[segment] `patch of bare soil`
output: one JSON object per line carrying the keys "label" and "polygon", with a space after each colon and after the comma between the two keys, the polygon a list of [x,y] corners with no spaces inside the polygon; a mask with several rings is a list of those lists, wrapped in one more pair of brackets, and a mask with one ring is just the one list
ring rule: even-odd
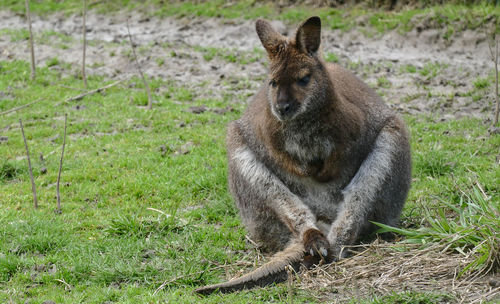
{"label": "patch of bare soil", "polygon": [[[248,96],[255,92],[266,74],[266,59],[264,53],[254,51],[262,48],[254,29],[254,21],[241,20],[153,18],[119,12],[112,15],[101,15],[90,12],[87,18],[87,36],[90,41],[87,50],[87,73],[105,75],[115,78],[123,78],[137,73],[127,38],[126,19],[130,18],[130,30],[139,53],[142,69],[148,76],[171,80],[194,91],[196,98],[219,98],[225,94]],[[414,114],[423,113],[434,114],[439,119],[453,119],[466,116],[487,119],[492,116],[494,97],[492,84],[487,90],[477,91],[473,83],[481,78],[486,78],[493,68],[489,55],[488,43],[485,34],[479,31],[467,31],[445,40],[441,31],[424,26],[402,36],[393,31],[380,37],[369,38],[357,31],[347,32],[324,30],[322,34],[324,53],[335,53],[339,58],[339,64],[347,67],[378,90],[385,100],[400,112]],[[81,17],[57,14],[44,18],[35,16],[32,22],[36,37],[48,37],[45,33],[56,32],[69,37],[51,35],[48,39],[39,38],[35,47],[37,64],[45,65],[48,60],[55,57],[61,62],[70,63],[74,74],[78,74],[81,62]],[[4,31],[26,29],[25,19],[8,11],[0,11],[0,57],[11,60],[18,59],[29,60],[29,51],[27,41],[14,39]],[[202,48],[214,48],[233,55],[233,60],[218,56],[206,58]],[[295,24],[287,28],[281,21],[273,21],[275,27],[284,34],[293,34]],[[246,55],[260,58],[252,62],[241,61]]]}

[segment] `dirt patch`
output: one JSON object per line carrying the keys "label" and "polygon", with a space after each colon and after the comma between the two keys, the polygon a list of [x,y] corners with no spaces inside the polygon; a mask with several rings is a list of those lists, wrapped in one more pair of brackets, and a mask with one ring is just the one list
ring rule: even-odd
{"label": "dirt patch", "polygon": [[[89,45],[87,51],[87,73],[104,75],[114,78],[123,78],[137,73],[128,41],[125,23],[129,17],[131,33],[139,53],[142,69],[148,76],[170,80],[193,91],[195,98],[218,98],[230,94],[246,97],[255,93],[266,73],[266,59],[254,30],[254,21],[242,20],[153,18],[119,12],[112,15],[102,15],[90,12],[87,19]],[[443,34],[436,29],[417,28],[403,36],[393,31],[380,37],[369,38],[357,31],[344,32],[324,30],[322,34],[324,54],[335,53],[340,64],[346,66],[378,90],[393,107],[404,114],[430,113],[438,115],[439,119],[453,119],[465,116],[486,119],[491,117],[494,96],[492,83],[487,90],[477,91],[473,83],[478,79],[487,78],[492,69],[486,35],[478,31],[467,31],[455,36],[452,40],[443,38]],[[54,56],[61,62],[69,63],[73,74],[78,74],[81,62],[81,17],[56,14],[48,17],[33,17],[33,27],[36,37],[56,32],[62,35],[53,35],[48,39],[37,39],[36,50],[37,65],[46,65]],[[27,40],[14,41],[8,34],[0,35],[0,54],[3,59],[17,59],[30,60]],[[0,11],[0,30],[20,30],[25,28],[25,19],[8,11]],[[284,34],[293,33],[295,25],[287,26],[279,21],[273,21],[274,26]],[[207,56],[207,50],[227,54],[227,56]],[[250,62],[244,61],[246,57],[256,58]],[[61,68],[56,65],[50,68],[56,69]]]}

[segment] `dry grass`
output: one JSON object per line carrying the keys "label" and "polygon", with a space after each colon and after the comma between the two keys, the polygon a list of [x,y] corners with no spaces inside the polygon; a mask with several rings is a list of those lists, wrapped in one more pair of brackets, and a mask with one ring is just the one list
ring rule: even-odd
{"label": "dry grass", "polygon": [[482,303],[496,299],[500,299],[500,275],[498,271],[486,275],[484,271],[480,272],[470,271],[459,276],[460,271],[475,258],[471,255],[452,254],[447,251],[446,245],[436,244],[422,250],[421,245],[411,244],[395,244],[376,240],[373,244],[353,246],[354,255],[338,262],[318,267],[308,271],[304,271],[300,276],[301,280],[297,287],[301,289],[317,290],[318,299],[342,303],[358,299],[368,298],[374,295],[382,296],[404,291],[437,292],[452,295],[453,299],[447,299],[446,303]]}

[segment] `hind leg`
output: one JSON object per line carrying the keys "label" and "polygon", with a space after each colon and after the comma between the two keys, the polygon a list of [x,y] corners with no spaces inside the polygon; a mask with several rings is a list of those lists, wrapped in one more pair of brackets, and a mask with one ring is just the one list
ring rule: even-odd
{"label": "hind leg", "polygon": [[248,191],[249,187],[248,183],[240,176],[233,176],[239,173],[230,171],[229,181],[229,185],[239,211],[240,217],[249,234],[249,237],[259,245],[259,247],[268,252],[275,252],[283,250],[290,241],[292,237],[290,230],[284,225],[270,208],[266,208],[265,204],[258,204],[262,199],[255,196],[252,192]]}

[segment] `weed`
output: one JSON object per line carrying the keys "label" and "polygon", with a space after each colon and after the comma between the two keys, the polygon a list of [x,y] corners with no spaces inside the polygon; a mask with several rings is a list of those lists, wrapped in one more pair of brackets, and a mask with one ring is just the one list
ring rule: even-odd
{"label": "weed", "polygon": [[439,71],[443,69],[448,67],[448,65],[437,62],[427,62],[429,63],[425,64],[423,68],[418,71],[420,75],[424,76],[428,78],[432,78],[436,77],[439,73]]}
{"label": "weed", "polygon": [[165,61],[165,59],[163,58],[157,58],[156,61],[157,65],[160,67],[164,65]]}
{"label": "weed", "polygon": [[[392,232],[404,234],[407,238],[404,242],[425,244],[442,243],[449,249],[465,255],[475,253],[476,259],[461,270],[460,275],[469,270],[475,270],[481,272],[486,272],[500,265],[500,239],[497,233],[500,229],[498,218],[500,214],[500,205],[491,201],[491,197],[485,196],[477,185],[470,192],[461,190],[458,206],[445,199],[438,198],[441,203],[434,211],[424,205],[424,218],[430,225],[415,230],[400,229],[377,223],[382,228],[381,232]],[[454,212],[453,216],[449,216],[449,210]]]}
{"label": "weed", "polygon": [[7,161],[3,161],[0,165],[0,182],[4,182],[15,179],[15,178],[24,173],[24,169],[23,171],[20,166],[16,163]]}
{"label": "weed", "polygon": [[51,58],[46,61],[46,65],[47,67],[51,67],[54,66],[59,65],[59,59],[57,57],[53,57]]}
{"label": "weed", "polygon": [[377,86],[383,88],[389,88],[393,85],[392,84],[387,78],[383,77],[379,77],[378,79],[377,77]]}
{"label": "weed", "polygon": [[477,78],[473,83],[474,87],[479,90],[479,89],[483,89],[487,88],[490,84],[490,82],[488,78]]}
{"label": "weed", "polygon": [[333,53],[329,52],[324,55],[324,57],[325,61],[329,62],[338,63],[339,61],[339,59],[337,55]]}
{"label": "weed", "polygon": [[414,65],[408,64],[404,65],[402,65],[401,68],[401,72],[406,73],[415,73],[417,72],[417,68]]}

